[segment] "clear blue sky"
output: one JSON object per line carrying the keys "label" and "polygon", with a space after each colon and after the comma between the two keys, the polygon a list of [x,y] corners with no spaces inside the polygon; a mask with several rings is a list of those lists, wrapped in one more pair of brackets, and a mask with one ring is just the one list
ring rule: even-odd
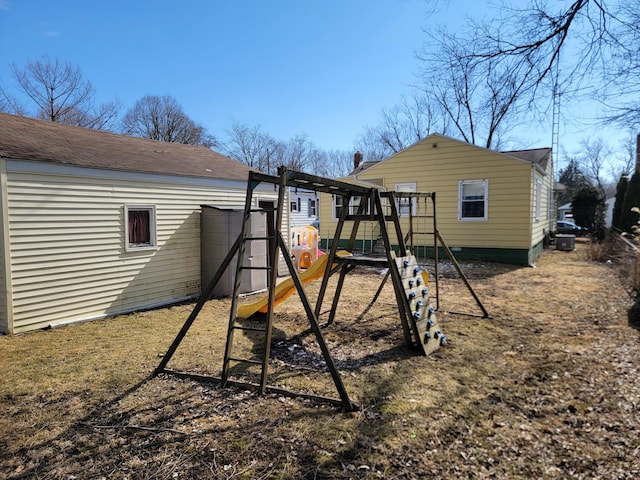
{"label": "clear blue sky", "polygon": [[[417,0],[183,0],[179,2],[163,0],[0,0],[0,82],[10,82],[10,64],[22,65],[45,55],[78,65],[86,79],[94,84],[99,102],[119,99],[126,110],[145,94],[173,96],[191,118],[222,139],[234,120],[252,126],[257,125],[277,139],[287,140],[297,134],[306,134],[319,148],[352,150],[357,136],[367,126],[379,122],[381,109],[399,103],[403,94],[408,94],[418,65],[415,54],[426,38],[424,30],[446,22],[453,29],[452,21],[461,22],[461,15],[483,15],[486,2],[465,0],[435,2],[438,11],[432,14],[433,1]],[[552,145],[549,129],[525,129],[517,148],[533,148]],[[578,126],[578,133],[567,131],[562,147],[574,150],[582,132]]]}

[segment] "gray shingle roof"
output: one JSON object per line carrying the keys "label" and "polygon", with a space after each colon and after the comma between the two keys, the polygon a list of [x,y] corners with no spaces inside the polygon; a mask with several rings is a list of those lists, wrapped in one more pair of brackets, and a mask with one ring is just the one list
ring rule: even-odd
{"label": "gray shingle roof", "polygon": [[529,149],[525,150],[501,151],[500,153],[517,158],[524,160],[530,163],[539,165],[542,169],[546,170],[547,165],[551,157],[551,148],[546,147],[546,148]]}
{"label": "gray shingle roof", "polygon": [[20,160],[48,162],[58,164],[130,172],[149,173],[234,180],[246,180],[251,169],[243,164],[204,147],[156,141],[50,122],[42,120],[0,113],[0,157]]}

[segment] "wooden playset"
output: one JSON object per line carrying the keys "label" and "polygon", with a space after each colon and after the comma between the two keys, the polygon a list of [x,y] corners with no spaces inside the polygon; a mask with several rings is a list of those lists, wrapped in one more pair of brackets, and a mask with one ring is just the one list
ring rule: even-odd
{"label": "wooden playset", "polygon": [[[447,343],[447,339],[437,321],[437,306],[432,305],[427,273],[421,268],[404,242],[413,235],[403,236],[397,209],[396,193],[338,181],[289,170],[281,166],[276,177],[254,172],[249,173],[242,231],[206,287],[188,318],[156,369],[154,374],[167,373],[201,379],[205,376],[171,370],[166,367],[218,282],[237,253],[235,284],[230,311],[225,351],[221,377],[206,377],[224,386],[236,385],[257,390],[261,394],[271,392],[308,397],[336,404],[349,411],[359,408],[350,399],[328,347],[318,320],[327,291],[331,274],[339,273],[327,325],[333,323],[340,295],[346,274],[359,265],[365,265],[386,268],[388,272],[372,302],[377,298],[386,279],[391,277],[397,303],[398,313],[406,344],[426,356]],[[297,293],[304,307],[311,329],[340,398],[336,399],[288,391],[268,384],[268,374],[275,306],[292,293]],[[295,187],[342,196],[343,205],[350,205],[353,198],[358,198],[358,208],[342,208],[336,227],[334,238],[325,254],[318,257],[318,235],[315,229],[293,229],[289,243],[278,227],[273,229],[273,236],[251,237],[249,230],[249,217],[255,209],[254,189],[262,183],[272,183],[278,190],[278,206],[275,210],[275,226],[283,225],[284,217],[285,193],[288,187]],[[378,223],[385,253],[383,258],[366,257],[346,254],[338,248],[345,224],[351,224],[351,232],[344,248],[348,253],[353,250],[359,224],[364,221]],[[244,268],[262,268],[267,276],[267,296],[249,305],[239,305],[239,290],[241,274]],[[261,357],[257,359],[240,358],[234,355],[234,334],[239,331],[260,335]],[[248,267],[244,260],[246,245],[250,242],[267,242],[269,254],[268,265],[263,267]],[[231,379],[231,364],[252,363],[260,366],[260,381],[253,383]],[[317,278],[323,278],[315,305],[311,305],[303,284]],[[247,326],[242,320],[257,312],[264,313],[264,321],[258,326]],[[290,278],[283,282],[278,280],[278,266],[281,259],[285,262]],[[392,246],[387,225],[391,225],[397,242]],[[438,239],[434,212],[433,217],[433,236]],[[486,311],[474,294],[477,302],[487,317]],[[419,194],[434,199],[430,194]]]}

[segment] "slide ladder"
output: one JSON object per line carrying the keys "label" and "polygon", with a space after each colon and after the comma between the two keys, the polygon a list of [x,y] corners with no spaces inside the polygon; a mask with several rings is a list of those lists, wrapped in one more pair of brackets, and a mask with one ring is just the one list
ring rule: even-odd
{"label": "slide ladder", "polygon": [[[251,236],[249,230],[251,212],[263,210],[252,210],[250,199],[245,206],[239,246],[234,285],[232,305],[230,312],[221,379],[221,385],[224,386],[228,383],[231,366],[239,364],[259,365],[260,369],[261,389],[263,390],[266,383],[272,331],[272,315],[266,315],[266,321],[251,321],[238,317],[238,304],[240,288],[243,272],[247,270],[261,270],[267,277],[267,289],[272,292],[271,283],[275,281],[276,275],[272,275],[273,270],[277,270],[277,259],[272,258],[271,251],[276,236],[255,237]],[[260,241],[267,242],[267,249],[270,253],[267,266],[249,266],[245,264],[245,255],[247,243]],[[252,340],[255,346],[252,350],[256,353],[252,359],[245,356],[235,356],[234,352],[236,332],[242,332]]]}

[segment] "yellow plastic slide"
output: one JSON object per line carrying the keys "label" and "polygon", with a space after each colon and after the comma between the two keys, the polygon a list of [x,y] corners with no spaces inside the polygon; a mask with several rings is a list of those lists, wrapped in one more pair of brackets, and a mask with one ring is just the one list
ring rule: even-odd
{"label": "yellow plastic slide", "polygon": [[[299,278],[302,284],[306,284],[323,276],[329,255],[325,254],[320,256],[310,267],[299,274]],[[248,318],[257,312],[266,313],[268,308],[268,294],[254,302],[247,304],[243,304],[238,307],[237,318],[245,319]],[[290,277],[276,285],[275,296],[275,306],[279,305],[296,291],[295,285],[292,278]],[[344,257],[353,255],[348,251],[338,251],[336,256]]]}

